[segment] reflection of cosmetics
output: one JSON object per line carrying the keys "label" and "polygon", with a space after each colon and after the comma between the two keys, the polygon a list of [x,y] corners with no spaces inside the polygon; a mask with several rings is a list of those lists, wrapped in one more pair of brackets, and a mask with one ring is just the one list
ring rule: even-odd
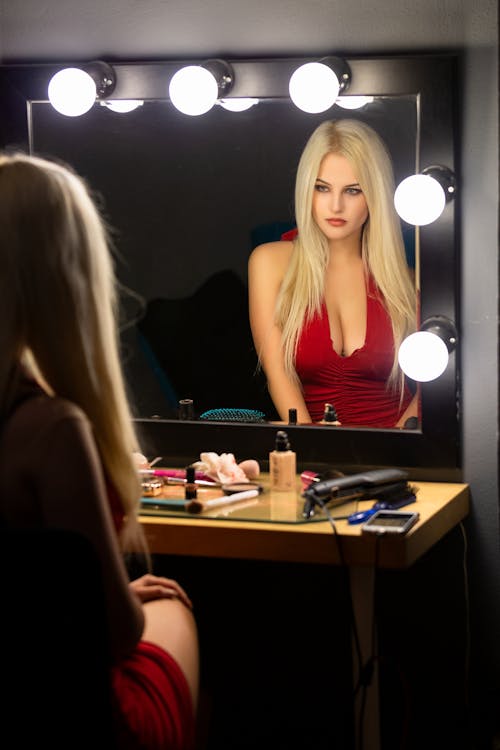
{"label": "reflection of cosmetics", "polygon": [[316,482],[320,480],[320,476],[318,473],[311,470],[305,470],[301,473],[301,477],[302,489],[304,490],[308,488],[312,482]]}
{"label": "reflection of cosmetics", "polygon": [[[170,469],[149,469],[139,469],[139,473],[142,477],[153,476],[166,478],[169,483],[184,483],[186,480],[186,470]],[[195,471],[195,481],[200,483],[214,485],[218,483],[203,472],[199,471]]]}
{"label": "reflection of cosmetics", "polygon": [[144,477],[141,482],[142,495],[145,497],[154,497],[161,494],[163,486],[163,480],[153,477]]}
{"label": "reflection of cosmetics", "polygon": [[311,484],[329,479],[339,478],[345,475],[341,471],[331,468],[319,473],[309,470],[305,470],[301,473],[301,477],[302,487],[305,491]]}
{"label": "reflection of cosmetics", "polygon": [[291,491],[295,489],[296,479],[296,454],[290,449],[290,445],[287,433],[283,431],[278,431],[276,435],[275,448],[269,455],[269,466],[271,485],[271,490],[286,491]]}
{"label": "reflection of cosmetics", "polygon": [[288,411],[288,424],[293,425],[297,424],[297,410],[294,408],[290,408]]}
{"label": "reflection of cosmetics", "polygon": [[[196,479],[195,477],[194,482],[195,484],[200,486],[211,487],[213,488],[218,486],[218,483],[210,479]],[[169,485],[173,485],[186,484],[187,480],[186,478],[171,477],[167,477],[163,480]]]}
{"label": "reflection of cosmetics", "polygon": [[186,504],[186,510],[191,513],[198,513],[218,508],[218,507],[240,502],[241,501],[257,497],[260,493],[259,490],[254,489],[228,495],[204,500],[198,499],[194,499],[190,502]]}
{"label": "reflection of cosmetics", "polygon": [[250,507],[253,507],[259,504],[259,498],[252,498],[254,499],[242,500],[238,501],[230,505],[223,507],[220,511],[215,513],[214,516],[220,518],[220,517],[225,518],[229,517],[232,513],[240,511]]}
{"label": "reflection of cosmetics", "polygon": [[179,402],[179,410],[178,414],[179,416],[179,420],[194,420],[194,404],[192,399],[180,399]]}
{"label": "reflection of cosmetics", "polygon": [[258,490],[259,493],[263,491],[263,486],[257,483],[245,482],[236,482],[228,484],[224,484],[220,487],[225,495],[230,495],[244,491],[253,490]]}
{"label": "reflection of cosmetics", "polygon": [[339,425],[341,424],[338,419],[338,416],[334,407],[332,403],[325,403],[325,405],[323,421],[332,424]]}
{"label": "reflection of cosmetics", "polygon": [[197,497],[197,487],[195,483],[195,468],[191,465],[186,468],[186,482],[184,486],[184,490],[185,496],[186,501],[194,499]]}

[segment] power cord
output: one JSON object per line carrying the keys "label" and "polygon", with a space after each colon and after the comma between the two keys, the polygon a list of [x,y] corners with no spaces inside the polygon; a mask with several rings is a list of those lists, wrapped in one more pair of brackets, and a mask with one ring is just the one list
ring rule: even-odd
{"label": "power cord", "polygon": [[358,682],[354,691],[354,699],[360,690],[362,691],[360,709],[358,719],[358,744],[359,750],[363,750],[364,744],[364,718],[366,706],[367,690],[372,683],[375,670],[375,664],[378,659],[377,648],[377,627],[376,590],[377,574],[379,555],[379,541],[380,537],[385,535],[385,532],[379,532],[375,536],[374,574],[373,583],[371,609],[371,626],[370,653],[359,672]]}
{"label": "power cord", "polygon": [[[367,689],[372,683],[376,658],[376,628],[375,605],[375,578],[374,580],[372,607],[372,623],[370,655],[363,664],[359,634],[356,621],[352,597],[351,586],[348,586],[349,612],[350,623],[357,661],[357,672],[358,678],[353,690],[353,700],[354,702],[360,690],[362,690],[358,722],[358,750],[363,750],[364,740],[363,728]],[[332,528],[336,540],[340,563],[344,570],[348,570],[342,546],[341,538],[337,532],[335,522],[326,504],[321,498],[317,498],[316,503],[322,508]],[[377,537],[375,547],[375,557],[374,564],[375,574],[378,565],[379,541]],[[377,534],[378,538],[384,534]]]}
{"label": "power cord", "polygon": [[[361,690],[360,707],[358,717],[358,750],[363,750],[364,744],[364,722],[367,691],[372,683],[375,669],[375,663],[378,657],[376,652],[377,632],[376,603],[376,575],[379,557],[379,543],[380,537],[385,535],[385,531],[376,534],[375,545],[373,592],[372,605],[372,612],[370,654],[364,663],[361,651],[361,646],[352,597],[351,586],[348,586],[349,606],[349,616],[356,657],[358,678],[352,696],[354,702]],[[341,538],[337,532],[335,521],[326,504],[321,498],[317,498],[316,502],[324,512],[329,522],[336,540],[340,563],[343,569],[349,574],[348,566],[346,564]]]}
{"label": "power cord", "polygon": [[[358,674],[361,674],[362,664],[362,657],[359,636],[354,615],[354,608],[352,598],[351,589],[349,585],[348,589],[349,605],[349,611],[351,626],[355,648],[358,670]],[[327,506],[321,499],[317,499],[316,502],[323,510],[332,528],[336,540],[340,563],[343,569],[347,570],[347,566],[345,560],[342,547],[341,539],[337,532],[335,522]]]}

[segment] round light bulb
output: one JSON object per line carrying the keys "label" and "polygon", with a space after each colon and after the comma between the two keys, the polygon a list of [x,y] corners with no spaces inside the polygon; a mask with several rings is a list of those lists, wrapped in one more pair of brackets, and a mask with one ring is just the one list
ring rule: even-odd
{"label": "round light bulb", "polygon": [[101,105],[115,112],[120,113],[127,113],[132,111],[143,105],[143,100],[109,100],[107,101],[102,101]]}
{"label": "round light bulb", "polygon": [[327,110],[334,104],[339,94],[340,86],[337,76],[331,68],[323,63],[311,62],[300,66],[292,75],[289,82],[289,91],[291,99],[298,108],[309,113],[319,113]]}
{"label": "round light bulb", "polygon": [[409,224],[421,226],[429,224],[436,220],[443,212],[446,202],[445,192],[437,180],[426,174],[416,174],[408,177],[401,182],[396,189],[394,197],[394,204],[397,212],[401,218]]}
{"label": "round light bulb", "polygon": [[408,336],[402,343],[399,349],[398,356],[399,365],[405,374],[412,379],[419,382],[427,382],[438,378],[446,369],[449,357],[448,349],[444,341],[437,335],[428,331],[419,331]]}
{"label": "round light bulb", "polygon": [[374,97],[372,96],[350,95],[352,96],[338,96],[336,100],[335,104],[345,109],[353,110],[355,109],[359,109],[368,104],[374,102]]}
{"label": "round light bulb", "polygon": [[61,114],[72,117],[81,115],[90,110],[95,102],[97,94],[95,82],[89,74],[79,68],[67,68],[61,70],[52,77],[49,83],[48,90],[48,98],[54,108]]}
{"label": "round light bulb", "polygon": [[200,66],[187,66],[176,72],[169,83],[169,96],[175,108],[187,115],[196,116],[208,112],[214,105],[218,97],[218,86],[216,80],[210,71]]}
{"label": "round light bulb", "polygon": [[259,100],[255,98],[248,98],[240,97],[242,98],[220,99],[218,102],[223,108],[229,111],[235,112],[239,112],[247,110],[258,103]]}

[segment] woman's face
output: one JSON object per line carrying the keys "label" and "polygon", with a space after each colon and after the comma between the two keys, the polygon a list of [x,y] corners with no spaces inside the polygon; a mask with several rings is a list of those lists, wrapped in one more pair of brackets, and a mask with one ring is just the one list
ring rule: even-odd
{"label": "woman's face", "polygon": [[369,216],[366,200],[350,163],[346,157],[331,152],[323,158],[315,184],[312,205],[312,215],[319,228],[329,240],[344,240],[356,237],[360,240],[363,226]]}

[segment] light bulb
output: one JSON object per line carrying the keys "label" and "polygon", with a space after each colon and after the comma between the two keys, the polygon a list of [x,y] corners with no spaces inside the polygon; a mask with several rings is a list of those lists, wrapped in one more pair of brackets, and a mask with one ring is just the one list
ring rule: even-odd
{"label": "light bulb", "polygon": [[353,110],[354,109],[359,109],[375,100],[373,96],[350,95],[352,96],[338,96],[335,102],[335,104],[345,109]]}
{"label": "light bulb", "polygon": [[320,62],[311,62],[300,66],[292,75],[289,82],[289,91],[291,99],[298,108],[309,113],[319,113],[327,110],[334,104],[339,94],[340,86],[338,78],[332,68]]}
{"label": "light bulb", "polygon": [[258,103],[259,100],[255,98],[248,98],[240,97],[242,98],[220,99],[217,103],[225,109],[229,111],[235,112],[239,112],[247,110]]}
{"label": "light bulb", "polygon": [[127,113],[132,111],[143,105],[144,102],[141,100],[127,100],[109,100],[100,102],[102,106],[104,106],[109,109],[115,112],[120,113]]}
{"label": "light bulb", "polygon": [[446,369],[449,358],[449,352],[444,340],[437,335],[428,331],[418,331],[404,339],[399,349],[398,356],[399,365],[405,374],[412,379],[419,382],[427,382],[438,378]]}
{"label": "light bulb", "polygon": [[429,224],[436,220],[443,212],[446,202],[445,192],[439,182],[431,176],[424,174],[418,174],[407,177],[399,184],[394,194],[394,204],[397,212],[401,218],[409,224],[421,226]]}
{"label": "light bulb", "polygon": [[60,113],[67,116],[79,116],[90,110],[95,102],[97,93],[95,83],[91,76],[80,68],[66,68],[61,70],[52,77],[49,83],[48,90],[48,98],[54,108]]}
{"label": "light bulb", "polygon": [[200,66],[193,65],[182,68],[174,74],[169,85],[169,96],[174,106],[183,113],[192,116],[200,115],[209,111],[214,105],[218,97],[218,87],[216,79],[210,71]]}

